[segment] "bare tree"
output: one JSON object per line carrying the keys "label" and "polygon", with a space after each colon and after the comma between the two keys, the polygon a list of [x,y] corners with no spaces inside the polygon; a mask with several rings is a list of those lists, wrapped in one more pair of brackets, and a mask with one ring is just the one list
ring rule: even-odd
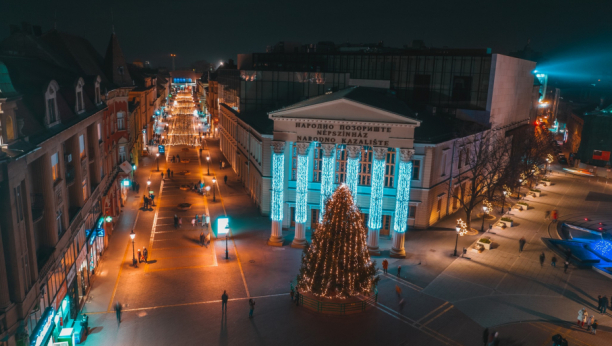
{"label": "bare tree", "polygon": [[511,146],[508,140],[498,132],[488,130],[476,134],[463,137],[456,142],[457,152],[458,174],[452,178],[454,185],[460,185],[457,189],[451,190],[451,197],[457,200],[466,215],[467,229],[471,229],[471,215],[475,208],[485,199],[492,200],[495,195],[495,191],[499,190],[503,184],[502,177],[509,162],[508,158]]}

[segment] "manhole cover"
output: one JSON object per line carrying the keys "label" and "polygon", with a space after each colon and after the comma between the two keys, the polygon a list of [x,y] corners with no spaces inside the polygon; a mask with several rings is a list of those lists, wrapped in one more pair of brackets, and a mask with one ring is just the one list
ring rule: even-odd
{"label": "manhole cover", "polygon": [[255,261],[254,260],[250,260],[249,263],[255,263]]}

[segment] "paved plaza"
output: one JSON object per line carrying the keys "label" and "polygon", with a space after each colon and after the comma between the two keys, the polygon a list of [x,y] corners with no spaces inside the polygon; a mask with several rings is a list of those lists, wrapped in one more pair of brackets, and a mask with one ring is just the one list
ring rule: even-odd
{"label": "paved plaza", "polygon": [[[85,311],[90,317],[91,332],[85,345],[199,345],[203,344],[240,345],[322,344],[355,345],[389,344],[398,345],[479,345],[484,327],[500,332],[501,345],[545,345],[555,333],[563,333],[573,345],[606,345],[612,336],[612,320],[609,315],[596,315],[601,327],[596,337],[572,325],[578,310],[583,306],[593,314],[598,294],[612,294],[612,281],[590,270],[572,268],[564,274],[562,266],[550,267],[551,253],[539,239],[556,235],[555,230],[544,217],[544,211],[556,208],[561,214],[598,213],[610,207],[604,202],[590,202],[584,200],[591,189],[606,194],[608,184],[561,174],[552,174],[553,186],[543,188],[543,197],[527,198],[532,208],[524,212],[512,211],[516,227],[486,233],[494,241],[494,249],[482,253],[468,252],[465,259],[452,257],[455,241],[454,220],[462,215],[452,215],[428,231],[411,230],[406,237],[407,259],[391,259],[387,250],[376,260],[378,268],[383,258],[389,259],[389,275],[380,274],[378,303],[365,313],[349,316],[321,315],[290,303],[289,282],[295,279],[300,265],[301,250],[289,247],[293,231],[284,231],[285,247],[266,246],[270,233],[270,220],[259,213],[228,165],[220,170],[221,155],[217,141],[208,140],[200,154],[199,149],[186,146],[167,146],[165,159],[160,162],[160,170],[174,170],[174,177],[162,180],[154,158],[145,158],[135,177],[144,186],[150,177],[157,204],[150,209],[143,209],[142,193],[131,192],[92,287]],[[212,239],[210,246],[199,245],[199,235],[208,229],[190,224],[196,213],[210,215],[212,221],[225,214],[232,219],[231,238]],[[136,231],[135,249],[149,249],[149,264],[141,263],[136,269],[131,265],[132,247],[128,232]],[[180,187],[201,180],[209,187],[216,177],[215,198],[184,190]],[[112,307],[116,301],[125,305],[122,322],[119,327]],[[220,298],[225,289],[230,298],[227,314],[222,314]],[[459,249],[470,246],[479,236],[468,236],[459,238]],[[255,318],[248,319],[248,298],[256,300]],[[395,291],[398,285],[407,303],[400,309]],[[528,240],[524,252],[518,253],[518,239],[523,236]],[[178,211],[178,203],[191,203],[190,211]],[[174,228],[173,219],[175,214],[183,220],[181,228]],[[392,241],[381,238],[381,249],[390,249]],[[547,259],[542,268],[537,257],[543,250]],[[184,163],[172,163],[168,158],[178,154]],[[210,173],[206,160],[207,154],[211,156]],[[402,266],[400,278],[396,276],[398,264]],[[226,243],[230,259],[225,259]]]}

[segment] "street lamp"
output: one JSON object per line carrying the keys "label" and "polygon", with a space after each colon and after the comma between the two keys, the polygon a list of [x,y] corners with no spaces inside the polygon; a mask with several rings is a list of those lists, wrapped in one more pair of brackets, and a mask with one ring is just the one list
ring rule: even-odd
{"label": "street lamp", "polygon": [[484,232],[484,220],[488,210],[488,207],[484,205],[483,206],[483,212],[482,221],[481,232]]}
{"label": "street lamp", "polygon": [[213,198],[213,202],[216,201],[215,196],[215,188],[214,186],[216,182],[216,179],[214,178],[212,178],[212,182]]}
{"label": "street lamp", "polygon": [[505,198],[506,198],[507,192],[505,189],[503,192],[503,195],[502,208],[501,212],[502,216],[504,214]]}
{"label": "street lamp", "polygon": [[132,228],[130,235],[131,241],[132,239],[133,255],[133,264],[136,268],[137,266],[137,261],[135,257],[134,244],[135,234],[133,229]]}
{"label": "street lamp", "polygon": [[550,160],[549,158],[546,158],[546,163],[547,161],[545,175],[548,173]]}
{"label": "street lamp", "polygon": [[461,227],[458,223],[456,226],[456,231],[457,233],[456,238],[456,242],[454,251],[454,255],[455,257],[457,256],[457,252],[458,238],[461,231]]}
{"label": "street lamp", "polygon": [[208,156],[206,157],[207,163],[207,167],[208,165],[207,169],[208,173],[207,171],[207,175],[210,175],[210,156]]}
{"label": "street lamp", "polygon": [[150,186],[151,184],[150,177],[147,181],[147,186]]}
{"label": "street lamp", "polygon": [[520,190],[522,185],[523,179],[521,178],[519,178],[519,183],[518,190],[517,194],[518,192],[518,198],[520,201]]}
{"label": "street lamp", "polygon": [[159,171],[159,161],[158,159],[160,155],[159,153],[156,153],[156,158],[157,168],[158,173]]}

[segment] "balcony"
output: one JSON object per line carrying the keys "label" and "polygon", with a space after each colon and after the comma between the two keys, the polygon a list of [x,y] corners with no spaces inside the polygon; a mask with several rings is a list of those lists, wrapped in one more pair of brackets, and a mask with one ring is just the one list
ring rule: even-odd
{"label": "balcony", "polygon": [[68,164],[65,168],[65,176],[66,184],[68,185],[73,183],[75,179],[76,175],[76,171],[74,166],[72,164]]}
{"label": "balcony", "polygon": [[42,193],[31,193],[30,196],[33,222],[35,222],[39,221],[43,218],[44,214],[44,198]]}

